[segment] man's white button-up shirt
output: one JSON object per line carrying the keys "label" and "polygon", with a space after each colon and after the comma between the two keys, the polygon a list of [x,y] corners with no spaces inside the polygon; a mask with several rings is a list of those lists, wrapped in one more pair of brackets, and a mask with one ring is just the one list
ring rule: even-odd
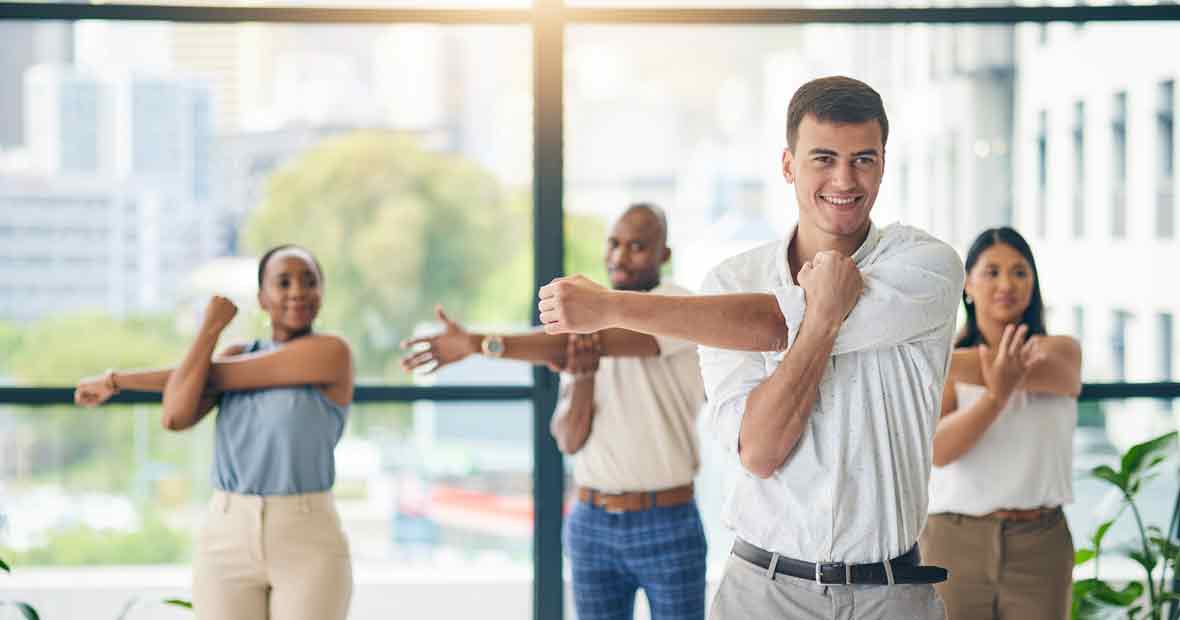
{"label": "man's white button-up shirt", "polygon": [[[952,247],[915,228],[896,224],[880,229],[872,225],[864,243],[852,256],[864,279],[865,291],[840,329],[804,433],[781,467],[767,480],[742,470],[724,508],[724,521],[741,539],[784,556],[807,561],[877,562],[903,554],[915,544],[926,518],[933,435],[950,358],[958,305],[964,282],[964,267]],[[700,359],[712,427],[728,452],[737,453],[740,428],[749,394],[772,374],[792,345],[808,310],[803,288],[792,279],[786,253],[795,231],[784,240],[770,243],[723,261],[708,274],[702,287],[703,294],[758,292],[775,294],[789,330],[787,352],[756,353],[700,347]]]}

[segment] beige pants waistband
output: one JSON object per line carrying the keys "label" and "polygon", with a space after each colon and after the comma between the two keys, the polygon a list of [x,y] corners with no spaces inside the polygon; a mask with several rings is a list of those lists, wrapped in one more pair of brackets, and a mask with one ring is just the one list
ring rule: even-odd
{"label": "beige pants waistband", "polygon": [[223,512],[227,511],[232,507],[241,507],[249,509],[257,509],[268,508],[272,510],[295,512],[317,512],[335,509],[334,494],[330,491],[288,495],[265,496],[234,493],[221,490],[214,490],[211,500],[212,507]]}

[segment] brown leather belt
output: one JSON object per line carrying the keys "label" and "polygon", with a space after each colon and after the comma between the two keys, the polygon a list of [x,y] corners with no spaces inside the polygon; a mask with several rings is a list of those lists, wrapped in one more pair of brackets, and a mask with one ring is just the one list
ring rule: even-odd
{"label": "brown leather belt", "polygon": [[586,487],[578,487],[577,498],[581,501],[609,512],[616,513],[644,511],[656,507],[671,507],[686,504],[692,501],[694,496],[692,483],[686,485],[658,491],[629,492],[608,494]]}
{"label": "brown leather belt", "polygon": [[1014,522],[1029,522],[1038,520],[1059,510],[1059,507],[1043,507],[1025,510],[1003,510],[995,511],[984,516],[983,518]]}

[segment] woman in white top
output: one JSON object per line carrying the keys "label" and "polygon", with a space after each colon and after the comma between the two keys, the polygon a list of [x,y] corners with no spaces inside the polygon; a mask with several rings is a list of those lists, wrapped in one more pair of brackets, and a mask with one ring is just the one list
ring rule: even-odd
{"label": "woman in white top", "polygon": [[1073,439],[1080,388],[1081,349],[1073,338],[1046,334],[1042,302],[1035,262],[1026,240],[1013,229],[1005,227],[986,230],[975,241],[967,254],[964,299],[967,320],[954,349],[934,441],[930,496],[930,516],[919,540],[923,561],[950,569],[949,580],[936,586],[946,605],[949,620],[1044,620],[1068,618],[1074,553],[1072,539],[1060,507],[1072,500],[1071,472]]}

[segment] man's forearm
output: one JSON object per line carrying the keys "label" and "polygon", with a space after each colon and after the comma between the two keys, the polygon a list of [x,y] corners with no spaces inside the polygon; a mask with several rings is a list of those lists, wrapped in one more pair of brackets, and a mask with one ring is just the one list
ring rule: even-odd
{"label": "man's forearm", "polygon": [[[568,335],[553,335],[538,331],[526,334],[504,335],[504,358],[524,361],[535,364],[558,363],[566,355]],[[652,336],[624,329],[614,328],[600,331],[602,350],[600,354],[607,357],[651,357],[659,354],[659,347]],[[471,334],[473,350],[478,351],[485,334]]]}
{"label": "man's forearm", "polygon": [[594,411],[593,393],[594,389],[594,377],[589,377],[575,382],[568,407],[559,410],[552,419],[550,430],[562,454],[572,455],[582,448],[590,433]]}
{"label": "man's forearm", "polygon": [[618,291],[612,293],[610,321],[615,326],[643,333],[680,339],[715,348],[752,351],[777,351],[787,348],[787,326],[774,295],[750,293],[690,296],[672,296]]}
{"label": "man's forearm", "polygon": [[817,318],[804,320],[794,344],[769,378],[751,392],[747,400],[739,434],[739,456],[744,467],[761,478],[768,478],[781,466],[794,448],[806,427],[815,399],[818,386],[823,376],[840,326],[838,322]]}

